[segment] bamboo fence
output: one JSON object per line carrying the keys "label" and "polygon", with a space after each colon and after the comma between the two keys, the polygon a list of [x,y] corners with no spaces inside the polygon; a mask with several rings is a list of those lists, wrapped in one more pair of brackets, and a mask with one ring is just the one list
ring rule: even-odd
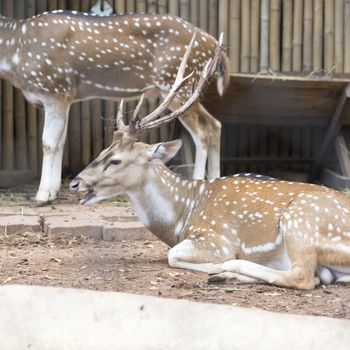
{"label": "bamboo fence", "polygon": [[[270,71],[279,72],[303,72],[322,71],[330,74],[350,73],[350,0],[108,0],[115,13],[142,12],[149,13],[169,13],[177,15],[204,29],[216,37],[223,32],[230,59],[231,72],[246,72],[254,73]],[[26,102],[20,92],[4,81],[0,81],[0,169],[9,170],[13,169],[39,171],[42,157],[41,144],[41,136],[43,124],[43,112],[34,108]],[[64,167],[67,172],[75,173],[111,142],[113,129],[113,119],[119,104],[113,102],[93,100],[76,104],[72,108],[67,140],[64,156]],[[19,18],[29,17],[41,12],[57,9],[65,9],[87,11],[95,4],[97,0],[28,0],[22,1],[0,0],[0,13],[8,17]],[[286,153],[285,144],[291,136],[300,140],[300,144],[305,143],[306,132],[267,129],[257,136],[255,128],[241,126],[239,134],[248,136],[248,140],[236,145],[240,150],[252,148],[252,154],[263,152],[264,148],[254,149],[249,140],[254,137],[269,139],[269,149],[277,149],[278,134],[284,135],[284,141],[278,146],[282,153]],[[173,131],[173,126],[167,126],[151,133],[146,140],[154,142],[169,138]],[[125,106],[125,111],[128,116],[135,106],[134,102]],[[148,104],[143,108],[144,112],[153,107]],[[297,155],[299,151],[290,150]]]}

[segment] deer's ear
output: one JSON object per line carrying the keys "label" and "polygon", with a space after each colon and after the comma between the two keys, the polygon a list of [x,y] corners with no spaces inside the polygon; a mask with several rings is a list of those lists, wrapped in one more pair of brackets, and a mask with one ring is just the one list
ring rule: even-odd
{"label": "deer's ear", "polygon": [[164,163],[166,163],[174,157],[181,147],[182,146],[182,142],[180,139],[176,140],[164,143],[160,143],[152,145],[149,146],[147,151],[150,161],[154,160],[158,160]]}

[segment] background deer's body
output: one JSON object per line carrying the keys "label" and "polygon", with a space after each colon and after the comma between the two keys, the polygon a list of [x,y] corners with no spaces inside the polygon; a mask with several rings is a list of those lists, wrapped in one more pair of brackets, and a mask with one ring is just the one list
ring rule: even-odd
{"label": "background deer's body", "polygon": [[[23,92],[28,101],[45,107],[45,124],[43,134],[44,154],[41,183],[36,199],[40,203],[44,203],[55,198],[60,187],[63,150],[67,129],[69,108],[73,102],[94,98],[117,99],[121,98],[134,99],[145,93],[146,98],[154,98],[167,94],[170,88],[185,50],[195,30],[192,25],[177,17],[168,15],[119,15],[107,17],[100,17],[74,12],[54,11],[27,20],[13,21],[0,16],[0,74]],[[220,134],[221,126],[198,102],[182,121],[193,137],[196,147],[196,163],[194,177],[199,178],[204,177],[207,154],[209,155],[208,171],[210,177],[219,177]],[[198,28],[198,34],[191,57],[188,63],[196,81],[205,63],[215,50],[216,40]],[[223,55],[218,83],[219,93],[223,91],[228,82],[228,59]],[[182,90],[171,106],[177,107],[188,94],[188,88]]]}
{"label": "background deer's body", "polygon": [[[72,183],[72,190],[88,191],[88,197],[81,202],[90,204],[120,193],[126,193],[130,199],[144,225],[164,242],[173,247],[169,252],[169,264],[174,267],[183,268],[210,273],[218,273],[226,277],[234,277],[246,282],[261,280],[281,286],[312,290],[319,282],[317,274],[323,283],[331,283],[335,281],[350,282],[350,198],[341,193],[315,185],[280,181],[274,181],[244,176],[207,180],[192,181],[181,178],[158,162],[168,151],[159,147],[136,143],[130,150],[113,146],[107,150],[90,166],[80,173]],[[122,164],[108,166],[110,159],[117,159]],[[153,161],[146,160],[151,153]]]}

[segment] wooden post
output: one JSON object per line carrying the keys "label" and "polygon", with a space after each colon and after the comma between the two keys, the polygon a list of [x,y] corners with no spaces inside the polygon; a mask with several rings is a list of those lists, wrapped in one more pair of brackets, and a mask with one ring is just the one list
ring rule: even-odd
{"label": "wooden post", "polygon": [[313,44],[312,40],[313,30],[313,0],[307,0],[304,4],[304,21],[303,44],[303,71],[310,71],[312,70]]}
{"label": "wooden post", "polygon": [[335,65],[334,58],[334,0],[325,0],[325,4],[324,15],[325,19],[324,23],[324,69],[328,72],[334,70],[334,63]]}
{"label": "wooden post", "polygon": [[[344,64],[344,53],[343,55],[344,49],[344,0],[336,0],[335,3],[335,53],[334,51],[335,57],[335,73],[343,72]],[[348,17],[348,21],[350,21],[350,17]]]}
{"label": "wooden post", "polygon": [[270,58],[270,68],[274,71],[280,70],[280,32],[281,10],[281,4],[280,0],[270,0],[270,46],[269,50]]}
{"label": "wooden post", "polygon": [[313,70],[320,71],[322,68],[322,55],[323,33],[323,0],[314,0],[314,15],[313,38]]}
{"label": "wooden post", "polygon": [[293,37],[293,62],[292,67],[293,71],[298,72],[302,70],[302,50],[303,28],[303,0],[295,0],[294,4]]}
{"label": "wooden post", "polygon": [[240,72],[240,40],[241,32],[240,34],[241,26],[241,19],[240,0],[232,0],[230,4],[230,21],[229,48],[230,66],[231,72]]}
{"label": "wooden post", "polygon": [[259,30],[260,25],[259,21],[260,15],[260,0],[251,0],[251,36],[250,45],[251,43],[250,50],[250,72],[254,73],[258,72],[259,68]]}
{"label": "wooden post", "polygon": [[269,0],[261,0],[261,4],[260,19],[261,23],[260,36],[260,71],[263,72],[267,72],[267,71],[269,67]]}
{"label": "wooden post", "polygon": [[287,72],[291,71],[292,65],[292,50],[293,28],[293,0],[283,0],[283,10],[282,41],[283,41],[282,48],[282,71]]}
{"label": "wooden post", "polygon": [[82,152],[81,156],[82,158],[82,165],[84,166],[88,165],[91,160],[91,117],[90,102],[88,101],[84,101],[81,105],[81,130],[82,138],[81,142]]}
{"label": "wooden post", "polygon": [[241,34],[241,48],[240,71],[246,73],[244,72],[249,72],[250,68],[250,1],[243,1],[241,4],[241,27],[242,25]]}
{"label": "wooden post", "polygon": [[350,14],[350,0],[345,0],[344,7],[344,72],[349,73],[350,73],[350,20],[349,22]]}

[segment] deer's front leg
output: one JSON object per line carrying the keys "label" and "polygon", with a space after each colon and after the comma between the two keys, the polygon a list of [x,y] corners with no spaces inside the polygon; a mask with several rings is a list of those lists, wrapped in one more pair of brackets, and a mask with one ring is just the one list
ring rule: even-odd
{"label": "deer's front leg", "polygon": [[69,103],[60,103],[55,101],[45,103],[45,120],[42,138],[43,146],[43,160],[41,178],[39,189],[36,196],[36,201],[38,205],[43,205],[55,199],[59,190],[61,182],[61,176],[63,149],[67,130],[69,107]]}

